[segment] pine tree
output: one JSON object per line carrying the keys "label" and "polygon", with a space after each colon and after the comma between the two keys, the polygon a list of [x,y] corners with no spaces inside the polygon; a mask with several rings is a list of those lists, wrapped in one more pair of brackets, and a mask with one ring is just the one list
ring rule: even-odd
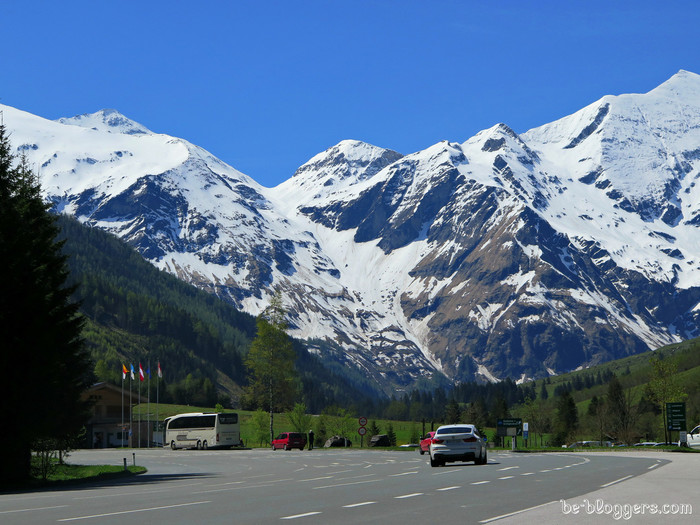
{"label": "pine tree", "polygon": [[[12,421],[13,432],[1,432],[0,444],[5,456],[0,474],[0,484],[10,484],[29,478],[32,443],[51,441],[64,444],[82,428],[88,417],[81,395],[91,382],[93,369],[81,338],[82,320],[78,315],[78,305],[70,300],[75,288],[67,286],[66,257],[61,253],[62,243],[56,241],[58,230],[41,195],[38,180],[22,158],[16,165],[4,125],[0,125],[0,259],[3,269],[0,285],[0,329],[4,359],[20,359],[22,373],[5,374],[4,385],[6,396],[4,403],[6,421]],[[5,363],[4,370],[11,370],[9,363]]]}

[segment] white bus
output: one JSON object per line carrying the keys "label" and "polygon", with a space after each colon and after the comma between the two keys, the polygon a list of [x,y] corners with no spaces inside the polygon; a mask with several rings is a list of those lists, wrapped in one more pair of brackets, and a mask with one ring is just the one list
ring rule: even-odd
{"label": "white bus", "polygon": [[242,445],[240,438],[240,425],[237,413],[185,413],[166,418],[164,422],[165,430],[165,437],[164,446],[169,446],[174,450],[178,448],[194,448],[198,449],[217,448],[229,448]]}

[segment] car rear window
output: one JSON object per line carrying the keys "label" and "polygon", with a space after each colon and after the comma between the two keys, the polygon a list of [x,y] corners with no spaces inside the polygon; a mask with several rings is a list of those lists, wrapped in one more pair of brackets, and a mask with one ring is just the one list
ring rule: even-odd
{"label": "car rear window", "polygon": [[298,433],[289,433],[289,438],[294,439],[298,439],[302,436]]}
{"label": "car rear window", "polygon": [[451,427],[447,428],[438,429],[437,434],[453,434],[472,433],[473,429],[470,427]]}

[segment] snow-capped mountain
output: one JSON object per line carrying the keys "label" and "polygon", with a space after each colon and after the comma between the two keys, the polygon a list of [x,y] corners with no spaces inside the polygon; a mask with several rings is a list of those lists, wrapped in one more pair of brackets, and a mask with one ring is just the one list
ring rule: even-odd
{"label": "snow-capped mountain", "polygon": [[454,380],[542,377],[695,336],[700,309],[700,192],[695,182],[700,175],[700,76],[682,71],[649,93],[607,96],[571,115],[519,135],[502,123],[481,132],[463,143],[442,142],[407,156],[358,141],[344,141],[312,158],[276,188],[267,188],[184,140],[154,133],[112,110],[51,122],[9,107],[1,107],[14,147],[36,165],[47,197],[61,211],[121,236],[156,265],[255,314],[265,307],[274,288],[280,288],[289,308],[294,333],[330,362],[353,366],[387,392],[447,377]]}

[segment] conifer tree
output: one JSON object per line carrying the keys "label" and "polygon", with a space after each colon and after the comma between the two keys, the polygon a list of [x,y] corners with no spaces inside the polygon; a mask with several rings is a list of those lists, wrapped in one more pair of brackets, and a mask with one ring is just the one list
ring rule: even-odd
{"label": "conifer tree", "polygon": [[[5,455],[0,472],[0,484],[10,484],[29,478],[32,443],[49,440],[64,442],[82,428],[87,419],[86,405],[80,401],[81,394],[90,384],[92,367],[81,338],[82,321],[78,314],[78,305],[70,300],[75,288],[67,286],[66,258],[61,252],[62,243],[56,240],[58,230],[41,195],[38,181],[23,158],[15,161],[4,125],[0,125],[0,259],[3,269],[0,281],[0,332],[5,371],[13,371],[4,377],[4,419],[12,422],[12,432],[0,432],[0,447]],[[10,360],[21,365],[9,367]]]}

